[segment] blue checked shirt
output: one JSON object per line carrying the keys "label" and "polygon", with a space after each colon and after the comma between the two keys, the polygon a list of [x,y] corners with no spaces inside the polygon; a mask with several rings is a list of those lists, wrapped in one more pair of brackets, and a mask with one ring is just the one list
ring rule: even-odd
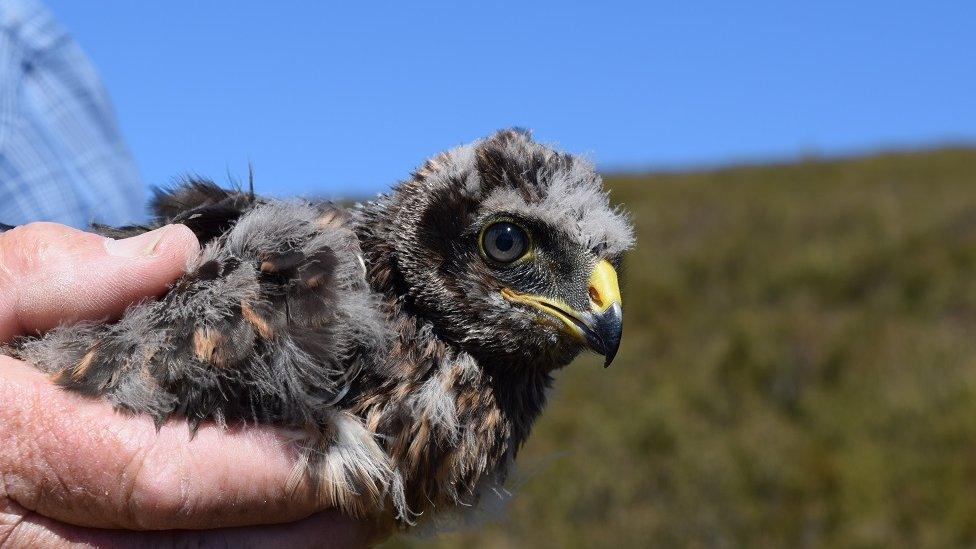
{"label": "blue checked shirt", "polygon": [[55,221],[84,229],[92,221],[116,225],[140,221],[144,218],[146,192],[118,129],[108,97],[93,67],[78,46],[52,17],[49,11],[36,0],[0,0],[0,222],[15,225],[38,220]]}

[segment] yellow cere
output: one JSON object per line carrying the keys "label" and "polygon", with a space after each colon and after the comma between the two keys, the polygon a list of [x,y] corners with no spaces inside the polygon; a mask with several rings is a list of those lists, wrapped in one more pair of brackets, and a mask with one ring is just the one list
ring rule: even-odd
{"label": "yellow cere", "polygon": [[597,264],[592,273],[589,280],[589,292],[594,312],[603,313],[615,303],[622,304],[616,271],[608,261],[604,260],[600,260]]}

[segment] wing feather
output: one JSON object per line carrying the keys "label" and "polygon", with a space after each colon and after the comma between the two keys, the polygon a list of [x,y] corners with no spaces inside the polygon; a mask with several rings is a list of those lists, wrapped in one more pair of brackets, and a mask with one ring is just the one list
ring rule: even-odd
{"label": "wing feather", "polygon": [[[172,415],[186,416],[194,425],[200,421],[240,418],[300,426],[320,423],[328,409],[342,399],[356,369],[356,353],[384,344],[383,321],[362,273],[359,245],[347,212],[330,203],[290,202],[257,199],[244,192],[220,189],[208,181],[195,180],[174,189],[158,192],[154,204],[158,223],[181,222],[191,227],[205,245],[198,261],[161,299],[136,304],[113,324],[83,324],[58,328],[41,337],[19,340],[14,351],[26,360],[46,367],[61,386],[88,394],[105,396],[121,409],[152,414],[158,423]],[[151,227],[102,228],[102,232],[122,236]]]}

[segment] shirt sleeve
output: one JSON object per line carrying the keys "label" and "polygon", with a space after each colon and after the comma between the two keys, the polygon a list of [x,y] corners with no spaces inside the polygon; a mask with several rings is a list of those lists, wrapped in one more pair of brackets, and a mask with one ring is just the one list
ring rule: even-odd
{"label": "shirt sleeve", "polygon": [[110,101],[92,65],[78,46],[37,0],[0,0],[0,222],[15,225],[38,220],[54,221],[81,228],[93,222],[117,225],[139,222],[144,219],[146,191],[118,128]]}

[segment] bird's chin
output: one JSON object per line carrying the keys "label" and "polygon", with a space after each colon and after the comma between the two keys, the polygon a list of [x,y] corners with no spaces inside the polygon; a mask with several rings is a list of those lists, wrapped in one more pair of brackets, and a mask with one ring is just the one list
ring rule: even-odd
{"label": "bird's chin", "polygon": [[512,307],[506,315],[500,317],[480,319],[482,326],[491,326],[491,329],[482,329],[475,332],[478,337],[460,337],[474,355],[485,362],[505,367],[530,365],[535,370],[550,371],[564,367],[586,350],[586,342],[565,329],[564,323],[558,318],[522,303],[512,303]]}
{"label": "bird's chin", "polygon": [[520,334],[518,346],[508,350],[518,355],[509,357],[513,361],[532,364],[545,371],[552,371],[566,366],[581,354],[586,348],[585,342],[578,337],[566,331],[563,324],[557,317],[549,315],[527,306],[520,306],[521,311],[520,318],[512,323],[512,329],[506,331]]}
{"label": "bird's chin", "polygon": [[557,327],[544,326],[545,335],[540,338],[540,343],[535,351],[538,358],[538,364],[544,369],[549,371],[559,369],[566,366],[578,357],[586,348],[584,343],[578,338]]}
{"label": "bird's chin", "polygon": [[558,329],[548,326],[535,324],[528,326],[522,325],[520,329],[511,331],[511,333],[519,333],[518,345],[513,345],[511,339],[485,341],[475,353],[478,358],[484,360],[486,364],[494,364],[507,369],[517,366],[517,371],[527,367],[531,370],[547,372],[559,369],[569,364],[586,349],[579,340]]}
{"label": "bird's chin", "polygon": [[576,359],[582,352],[584,350],[582,346],[576,345],[571,348],[565,348],[558,350],[554,357],[553,355],[551,370],[555,370],[560,369],[568,365]]}

